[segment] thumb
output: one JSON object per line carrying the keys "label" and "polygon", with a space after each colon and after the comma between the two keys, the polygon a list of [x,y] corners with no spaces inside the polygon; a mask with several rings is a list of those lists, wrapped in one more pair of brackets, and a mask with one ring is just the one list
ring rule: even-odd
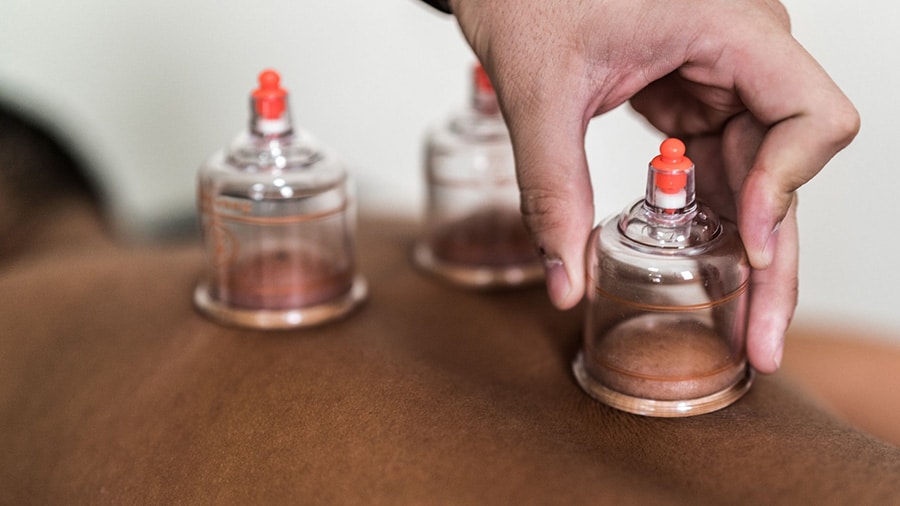
{"label": "thumb", "polygon": [[525,223],[542,255],[546,271],[547,289],[552,302],[560,309],[569,309],[581,300],[585,289],[585,248],[593,223],[593,197],[584,148],[585,125],[583,112],[566,105],[563,100],[541,99],[533,95],[527,103],[507,103],[504,112],[512,140],[521,195],[521,208]]}

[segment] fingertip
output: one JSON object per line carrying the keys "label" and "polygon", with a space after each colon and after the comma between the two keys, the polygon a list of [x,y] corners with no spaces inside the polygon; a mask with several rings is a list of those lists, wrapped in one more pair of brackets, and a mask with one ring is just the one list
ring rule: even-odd
{"label": "fingertip", "polygon": [[778,223],[770,231],[765,224],[761,226],[746,226],[741,227],[744,244],[750,264],[755,269],[760,270],[764,270],[770,267],[774,259],[778,233]]}
{"label": "fingertip", "polygon": [[533,172],[520,169],[521,206],[525,223],[539,249],[544,262],[548,295],[555,307],[564,310],[569,309],[579,303],[584,293],[585,249],[593,224],[593,196],[585,163],[583,159],[560,170],[550,169],[544,172]]}
{"label": "fingertip", "polygon": [[571,284],[564,265],[561,260],[555,259],[545,260],[546,284],[548,294],[552,303],[559,309],[567,309],[567,304],[571,291]]}
{"label": "fingertip", "polygon": [[754,265],[758,269],[766,269],[771,265],[773,261],[778,240],[778,232],[781,225],[781,222],[776,223],[768,237],[761,251],[759,250],[756,251],[757,258],[755,264],[752,257],[751,260],[751,265]]}
{"label": "fingertip", "polygon": [[536,238],[541,245],[540,252],[545,267],[547,292],[553,305],[561,310],[567,310],[578,304],[584,295],[585,287],[585,247],[590,235],[590,227],[573,216],[573,220],[540,234]]}
{"label": "fingertip", "polygon": [[766,374],[771,374],[776,372],[781,366],[783,354],[784,335],[786,328],[776,324],[767,326],[768,327],[755,335],[752,334],[748,339],[748,359],[756,371]]}
{"label": "fingertip", "polygon": [[774,373],[781,367],[785,334],[792,320],[798,299],[798,260],[796,210],[795,204],[776,228],[769,241],[768,248],[772,254],[771,262],[766,270],[757,270],[752,273],[750,308],[747,337],[747,355],[754,368],[763,373]]}
{"label": "fingertip", "polygon": [[772,362],[774,365],[774,370],[777,371],[781,366],[782,361],[783,357],[783,351],[784,337],[779,339],[775,350],[772,355]]}
{"label": "fingertip", "polygon": [[568,269],[566,263],[558,259],[545,260],[546,281],[547,291],[551,301],[555,307],[561,310],[566,310],[571,308],[578,304],[583,296],[584,288],[583,276],[578,269]]}

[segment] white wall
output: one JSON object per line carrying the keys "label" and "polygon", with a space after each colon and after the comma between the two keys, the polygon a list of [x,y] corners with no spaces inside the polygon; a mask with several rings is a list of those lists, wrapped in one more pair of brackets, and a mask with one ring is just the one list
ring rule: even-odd
{"label": "white wall", "polygon": [[[123,230],[151,229],[193,211],[195,167],[210,153],[227,143],[246,122],[247,96],[260,69],[271,66],[280,70],[291,93],[294,118],[348,159],[361,190],[362,212],[418,215],[423,195],[419,160],[421,135],[426,126],[464,103],[468,92],[468,69],[473,59],[451,18],[440,16],[415,0],[279,0],[218,2],[213,0],[136,2],[107,0],[56,2],[45,0],[4,0],[0,5],[0,99],[37,117],[58,131],[104,182]],[[899,46],[900,3],[788,0],[797,38],[816,56],[858,106],[864,125],[858,140],[801,191],[801,301],[798,318],[883,326],[900,336],[900,310],[894,309],[898,284],[894,201],[900,181],[894,137],[900,64],[892,49]],[[624,108],[594,121],[589,132],[588,151],[595,181],[598,218],[616,211],[642,191],[645,164],[661,138]]]}

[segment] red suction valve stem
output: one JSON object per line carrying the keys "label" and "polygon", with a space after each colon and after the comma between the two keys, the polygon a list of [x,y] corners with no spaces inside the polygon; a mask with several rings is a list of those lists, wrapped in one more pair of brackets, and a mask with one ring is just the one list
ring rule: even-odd
{"label": "red suction valve stem", "polygon": [[259,87],[251,93],[255,101],[256,112],[261,117],[265,119],[276,119],[280,118],[286,109],[285,102],[287,95],[287,91],[280,87],[280,75],[274,70],[268,69],[261,72],[258,77]]}
{"label": "red suction valve stem", "polygon": [[667,138],[660,146],[660,154],[653,159],[650,164],[656,171],[654,181],[655,186],[664,193],[674,194],[684,189],[687,183],[687,171],[693,167],[693,163],[685,154],[685,144],[677,138]]}

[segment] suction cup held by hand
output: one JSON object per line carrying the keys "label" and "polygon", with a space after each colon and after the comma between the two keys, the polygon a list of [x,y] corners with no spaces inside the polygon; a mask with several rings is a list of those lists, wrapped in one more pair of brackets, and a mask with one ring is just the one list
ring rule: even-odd
{"label": "suction cup held by hand", "polygon": [[750,266],[735,226],[694,198],[694,164],[685,155],[685,146],[679,139],[667,139],[649,165],[645,196],[621,214],[605,219],[592,233],[588,255],[588,307],[582,348],[573,365],[578,384],[591,396],[614,407],[637,414],[671,417],[701,414],[723,408],[739,399],[751,385],[752,371],[747,364],[745,347]]}

